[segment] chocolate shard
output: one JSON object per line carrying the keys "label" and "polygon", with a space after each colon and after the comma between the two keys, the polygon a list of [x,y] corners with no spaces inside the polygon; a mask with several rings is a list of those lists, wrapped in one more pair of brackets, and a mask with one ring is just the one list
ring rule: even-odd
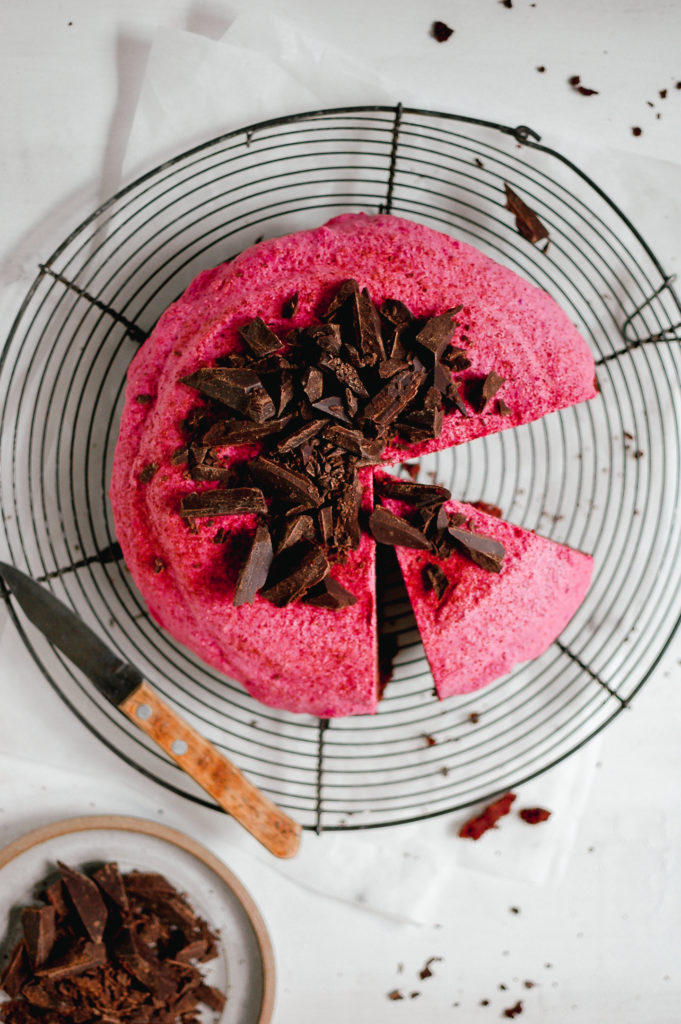
{"label": "chocolate shard", "polygon": [[327,575],[322,582],[310,590],[303,598],[303,603],[334,610],[339,610],[354,605],[357,601],[357,597],[350,592],[331,576]]}
{"label": "chocolate shard", "polygon": [[358,341],[361,365],[366,366],[372,366],[386,357],[382,339],[380,320],[366,288],[360,292],[354,293],[352,297],[353,307],[353,324]]}
{"label": "chocolate shard", "polygon": [[261,591],[261,595],[277,607],[283,607],[300,598],[310,589],[321,581],[329,573],[329,564],[323,549],[304,542],[289,549],[276,559],[272,567],[273,582],[265,589]]}
{"label": "chocolate shard", "polygon": [[433,375],[432,379],[433,385],[442,395],[446,394],[448,389],[452,383],[452,369],[440,360],[436,360],[434,364]]}
{"label": "chocolate shard", "polygon": [[218,989],[205,983],[200,983],[195,991],[198,999],[212,1010],[218,1013],[223,1012],[226,1002],[226,996]]}
{"label": "chocolate shard", "polygon": [[403,327],[412,323],[415,319],[414,315],[408,307],[401,300],[389,298],[383,301],[379,308],[379,312],[382,317],[390,323],[398,327]]}
{"label": "chocolate shard", "polygon": [[411,437],[415,440],[427,440],[440,437],[443,425],[444,414],[442,394],[434,386],[426,392],[421,409],[409,408],[398,423],[400,433],[404,436]]}
{"label": "chocolate shard", "polygon": [[280,418],[268,420],[262,423],[257,423],[251,420],[222,420],[213,424],[202,438],[204,444],[210,446],[232,446],[257,443],[267,437],[274,436],[282,432],[292,420],[293,416],[285,416]]}
{"label": "chocolate shard", "polygon": [[423,484],[405,480],[394,477],[374,481],[377,493],[383,497],[402,501],[418,508],[426,506],[439,504],[451,498],[451,492],[443,486],[434,484]]}
{"label": "chocolate shard", "polygon": [[151,992],[157,992],[162,980],[158,960],[150,954],[149,950],[139,939],[135,934],[126,929],[120,933],[115,946],[115,952],[116,958],[122,967],[137,981]]}
{"label": "chocolate shard", "polygon": [[414,399],[427,377],[425,370],[410,369],[402,372],[393,377],[370,401],[363,409],[363,421],[372,423],[379,434],[385,432],[397,417]]}
{"label": "chocolate shard", "polygon": [[216,368],[202,368],[187,377],[182,378],[182,382],[198,391],[202,394],[232,408],[256,422],[263,422],[274,417],[276,412],[274,404],[258,375],[252,370],[247,368],[214,367]]}
{"label": "chocolate shard", "polygon": [[331,545],[334,539],[334,511],[331,505],[325,505],[318,511],[318,521],[321,537],[324,544],[328,547]]}
{"label": "chocolate shard", "polygon": [[319,491],[312,481],[306,475],[267,458],[260,456],[249,463],[249,471],[256,480],[264,485],[272,488],[286,500],[293,503],[299,503],[306,507],[317,507],[321,505],[322,499]]}
{"label": "chocolate shard", "polygon": [[213,464],[201,464],[191,467],[188,472],[191,479],[197,482],[220,482],[227,485],[231,480],[233,475],[231,468],[221,466]]}
{"label": "chocolate shard", "polygon": [[264,322],[260,317],[256,317],[253,321],[238,330],[239,334],[253,353],[259,357],[266,356],[282,348],[282,342]]}
{"label": "chocolate shard", "polygon": [[278,380],[278,397],[276,407],[276,414],[279,418],[287,411],[295,396],[295,374],[291,371],[283,371]]}
{"label": "chocolate shard", "polygon": [[320,434],[324,428],[324,421],[313,420],[297,429],[291,434],[284,438],[277,444],[276,451],[281,454],[292,450],[299,447],[308,441]]}
{"label": "chocolate shard", "polygon": [[338,396],[332,395],[315,402],[312,404],[312,408],[326,416],[333,417],[341,422],[351,426],[353,422],[348,416],[342,399]]}
{"label": "chocolate shard", "polygon": [[431,543],[423,532],[400,517],[386,509],[379,507],[369,516],[369,528],[372,535],[377,542],[388,545],[397,546],[402,546],[424,550],[431,550]]}
{"label": "chocolate shard", "polygon": [[501,386],[505,383],[505,379],[499,375],[493,370],[483,378],[475,379],[467,381],[468,393],[471,403],[476,409],[478,413],[482,413],[486,408],[489,401],[494,397]]}
{"label": "chocolate shard", "polygon": [[549,232],[532,209],[514,192],[508,184],[504,183],[506,198],[506,208],[514,214],[516,227],[519,233],[533,244],[543,239],[549,238]]}
{"label": "chocolate shard", "polygon": [[430,357],[436,360],[440,359],[445,349],[451,341],[457,324],[453,317],[464,307],[458,305],[437,316],[430,317],[416,336],[416,340],[423,350],[429,353]]}
{"label": "chocolate shard", "polygon": [[95,968],[104,966],[107,961],[107,952],[105,944],[101,942],[85,942],[78,943],[73,947],[62,957],[51,962],[37,971],[35,976],[54,982],[79,976]]}
{"label": "chocolate shard", "polygon": [[422,575],[423,585],[425,590],[434,592],[438,603],[442,600],[450,585],[448,578],[441,567],[433,563],[429,563],[422,568]]}
{"label": "chocolate shard", "polygon": [[277,547],[277,554],[295,545],[304,540],[310,541],[314,541],[317,535],[314,521],[311,516],[303,514],[298,514],[286,522],[281,538]]}
{"label": "chocolate shard", "polygon": [[101,942],[106,924],[107,918],[107,910],[96,883],[86,876],[58,860],[58,865],[63,883],[76,912],[93,943],[97,944]]}
{"label": "chocolate shard", "polygon": [[289,297],[284,304],[282,310],[282,317],[285,319],[291,319],[297,311],[299,304],[299,293],[297,290],[293,295]]}
{"label": "chocolate shard", "polygon": [[359,293],[359,287],[358,282],[354,279],[347,279],[341,283],[330,302],[328,308],[321,318],[324,322],[330,320],[336,322],[341,318],[347,303],[353,300]]}
{"label": "chocolate shard", "polygon": [[301,384],[302,388],[311,404],[313,404],[321,399],[324,391],[324,378],[322,372],[315,367],[310,367],[302,374]]}
{"label": "chocolate shard", "polygon": [[57,879],[45,888],[43,895],[46,902],[54,908],[57,918],[61,918],[66,917],[69,913],[69,908],[66,900],[64,887],[61,879]]}
{"label": "chocolate shard", "polygon": [[364,385],[355,368],[348,363],[339,358],[324,353],[318,360],[318,366],[333,375],[340,385],[346,386],[356,395],[362,398],[368,398],[369,394]]}
{"label": "chocolate shard", "polygon": [[233,605],[238,607],[244,604],[252,604],[256,594],[265,584],[273,559],[273,549],[269,531],[264,524],[259,522],[247,556],[240,568],[237,579],[233,601]]}
{"label": "chocolate shard", "polygon": [[461,385],[461,381],[452,381],[446,391],[446,400],[457,409],[461,415],[468,419],[469,413],[460,391]]}
{"label": "chocolate shard", "polygon": [[389,358],[378,363],[378,374],[381,379],[389,379],[397,373],[410,368],[410,364],[403,359],[395,358]]}
{"label": "chocolate shard", "polygon": [[489,571],[497,573],[501,572],[505,551],[503,545],[499,542],[486,536],[456,527],[450,526],[448,531],[462,554],[481,567]]}
{"label": "chocolate shard", "polygon": [[497,410],[498,414],[504,416],[508,416],[512,415],[512,411],[509,406],[505,403],[503,399],[497,399]]}
{"label": "chocolate shard", "polygon": [[333,444],[352,454],[378,461],[384,446],[382,442],[367,439],[359,430],[349,429],[337,424],[327,424],[324,428],[323,436]]}
{"label": "chocolate shard", "polygon": [[356,549],[359,545],[361,540],[361,530],[359,520],[362,501],[362,484],[356,472],[350,481],[344,485],[339,496],[336,509],[335,542],[336,547],[342,550],[346,548]]}
{"label": "chocolate shard", "polygon": [[340,355],[342,346],[341,331],[340,327],[336,322],[310,326],[305,330],[304,334],[319,350],[332,356],[336,356]]}
{"label": "chocolate shard", "polygon": [[259,514],[266,514],[267,508],[262,490],[258,488],[244,487],[240,488],[218,489],[189,493],[181,499],[180,516],[187,517],[234,515],[240,515],[252,513]]}
{"label": "chocolate shard", "polygon": [[92,878],[106,896],[120,911],[127,912],[129,908],[129,901],[120,870],[115,862],[111,862],[104,865],[93,873]]}
{"label": "chocolate shard", "polygon": [[22,940],[16,944],[12,951],[8,962],[0,976],[0,988],[13,999],[18,996],[26,982],[31,977],[25,942]]}
{"label": "chocolate shard", "polygon": [[24,907],[21,913],[21,922],[26,949],[32,966],[34,970],[44,964],[50,956],[56,937],[55,924],[56,915],[54,907],[48,905],[40,907]]}

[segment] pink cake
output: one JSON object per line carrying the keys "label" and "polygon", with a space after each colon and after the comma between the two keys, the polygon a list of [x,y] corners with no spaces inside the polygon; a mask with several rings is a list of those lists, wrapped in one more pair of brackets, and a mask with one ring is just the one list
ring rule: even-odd
{"label": "pink cake", "polygon": [[[397,556],[439,697],[473,692],[509,672],[517,664],[540,656],[560,634],[586,596],[594,564],[590,556],[534,534],[458,501],[445,502],[446,511],[466,518],[466,528],[500,543],[505,551],[499,573],[488,571],[456,550],[443,559],[432,553],[397,546]],[[423,570],[429,565],[441,568],[449,583],[442,597],[432,588]],[[386,500],[385,505],[394,512],[405,511],[401,502]]]}
{"label": "pink cake", "polygon": [[[357,546],[331,565],[330,575],[357,600],[341,610],[296,601],[277,608],[257,592],[250,602],[234,606],[235,588],[259,521],[256,514],[201,516],[191,521],[179,513],[189,494],[220,488],[210,481],[198,486],[176,455],[186,442],[183,430],[204,399],[181,380],[245,347],[238,329],[259,318],[283,339],[289,330],[317,323],[342,282],[354,277],[375,306],[396,297],[424,321],[459,306],[453,343],[466,351],[465,369],[459,374],[462,387],[497,378],[492,397],[478,408],[463,400],[463,412],[447,407],[439,436],[412,444],[391,437],[380,455],[384,462],[396,462],[526,422],[595,395],[593,359],[578,332],[549,296],[467,245],[425,227],[395,217],[357,215],[338,217],[323,227],[256,244],[231,262],[200,274],[164,314],[131,365],[110,491],[117,534],[128,566],[156,621],[213,667],[241,682],[256,699],[282,709],[327,717],[374,712],[377,706],[376,629],[374,539],[364,531]],[[568,558],[554,567],[552,605],[559,605],[554,622],[573,613],[573,567]],[[220,468],[239,470],[259,453],[260,443],[217,447]],[[361,469],[365,510],[371,503],[371,469]],[[283,312],[295,293],[298,299],[292,316]],[[562,564],[570,579],[559,579],[558,565]]]}

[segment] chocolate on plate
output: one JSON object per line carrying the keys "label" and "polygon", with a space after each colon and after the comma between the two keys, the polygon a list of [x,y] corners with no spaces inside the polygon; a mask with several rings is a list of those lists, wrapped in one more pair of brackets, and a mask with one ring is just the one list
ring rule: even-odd
{"label": "chocolate on plate", "polygon": [[0,985],[10,1000],[0,1004],[0,1020],[8,1024],[167,1024],[199,1024],[202,1005],[221,1013],[226,1001],[223,993],[207,983],[198,965],[217,957],[217,937],[178,891],[161,874],[133,871],[122,875],[115,863],[106,863],[89,875],[60,862],[58,877],[42,891],[42,904],[23,908],[20,918],[23,935],[13,948],[0,979]]}

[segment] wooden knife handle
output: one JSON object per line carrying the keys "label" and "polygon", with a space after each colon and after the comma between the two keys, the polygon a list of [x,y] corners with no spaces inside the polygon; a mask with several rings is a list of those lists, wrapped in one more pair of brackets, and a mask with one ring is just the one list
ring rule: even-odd
{"label": "wooden knife handle", "polygon": [[266,797],[224,756],[207,740],[186,723],[146,682],[142,682],[118,707],[148,736],[152,739],[226,811],[277,857],[288,858],[295,855],[299,847],[301,826],[290,818]]}

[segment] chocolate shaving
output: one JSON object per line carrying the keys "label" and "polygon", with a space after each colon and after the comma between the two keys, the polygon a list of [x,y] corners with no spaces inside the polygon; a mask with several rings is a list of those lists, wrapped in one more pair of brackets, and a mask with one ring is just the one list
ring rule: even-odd
{"label": "chocolate shaving", "polygon": [[262,490],[258,488],[245,487],[242,488],[218,489],[187,494],[181,499],[180,516],[187,517],[233,515],[240,515],[252,513],[266,514],[267,510]]}
{"label": "chocolate shaving", "polygon": [[533,244],[541,240],[549,237],[549,231],[542,223],[534,211],[505,183],[506,201],[506,208],[514,214],[516,227],[520,234]]}
{"label": "chocolate shaving", "polygon": [[252,604],[256,594],[265,584],[273,559],[273,551],[271,539],[268,529],[264,524],[259,523],[252,541],[248,555],[242,564],[237,578],[233,603],[236,607],[246,604]]}
{"label": "chocolate shaving", "polygon": [[423,532],[395,514],[384,508],[379,507],[369,516],[369,528],[372,535],[377,542],[395,546],[402,546],[424,550],[428,550],[432,547],[430,542]]}

